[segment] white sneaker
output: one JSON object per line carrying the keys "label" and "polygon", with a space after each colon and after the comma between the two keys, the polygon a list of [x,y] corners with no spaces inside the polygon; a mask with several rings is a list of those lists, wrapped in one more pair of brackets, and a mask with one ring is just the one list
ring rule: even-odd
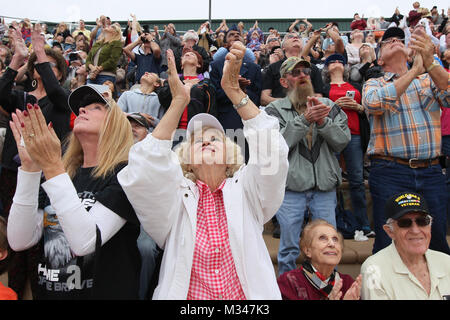
{"label": "white sneaker", "polygon": [[365,236],[363,231],[356,230],[355,232],[354,239],[356,241],[367,241],[369,240],[367,236]]}

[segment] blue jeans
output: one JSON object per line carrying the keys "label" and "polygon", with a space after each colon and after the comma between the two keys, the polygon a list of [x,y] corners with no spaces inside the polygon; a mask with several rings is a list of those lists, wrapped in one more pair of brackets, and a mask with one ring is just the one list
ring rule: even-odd
{"label": "blue jeans", "polygon": [[278,221],[280,225],[280,241],[279,250],[277,258],[278,262],[278,271],[279,275],[291,270],[296,269],[296,261],[300,253],[299,243],[300,235],[302,230],[305,214],[309,210],[312,216],[312,220],[322,219],[327,221],[336,227],[335,210],[337,202],[335,188],[331,191],[325,192],[317,191],[295,192],[286,190],[283,202],[276,215]]}
{"label": "blue jeans", "polygon": [[155,270],[156,262],[158,251],[156,243],[144,230],[141,225],[140,235],[137,240],[137,244],[141,255],[141,270],[140,275],[139,298],[141,300],[146,300],[150,282],[153,274]]}
{"label": "blue jeans", "polygon": [[367,214],[367,210],[365,192],[365,187],[363,174],[364,164],[364,154],[361,145],[361,137],[358,135],[351,135],[351,140],[342,153],[345,161],[349,184],[353,213],[358,224],[358,230],[370,231],[370,227]]}
{"label": "blue jeans", "polygon": [[[447,207],[447,218],[449,222],[450,220],[450,167],[447,167],[445,171],[446,171],[446,180],[448,196]],[[442,154],[447,157],[450,157],[450,135],[445,135],[447,136],[442,136]]]}
{"label": "blue jeans", "polygon": [[445,177],[442,173],[442,169],[439,164],[426,168],[413,169],[408,166],[385,160],[377,159],[372,159],[369,180],[369,185],[373,203],[374,230],[376,234],[373,250],[373,254],[391,244],[391,238],[383,231],[383,226],[387,220],[385,216],[385,202],[397,192],[411,191],[419,193],[423,195],[429,207],[430,213],[433,217],[432,230],[432,235],[430,245],[430,249],[440,251],[450,255],[450,250],[446,238],[447,225],[446,208],[448,195],[445,182]]}
{"label": "blue jeans", "polygon": [[87,84],[96,84],[101,85],[105,82],[107,81],[111,81],[114,85],[116,81],[116,77],[105,75],[97,75],[97,77],[93,80],[89,79],[87,80]]}

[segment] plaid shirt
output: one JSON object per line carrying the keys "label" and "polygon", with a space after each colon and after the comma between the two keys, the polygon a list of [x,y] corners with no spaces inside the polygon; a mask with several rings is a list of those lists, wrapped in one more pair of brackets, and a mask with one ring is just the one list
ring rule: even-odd
{"label": "plaid shirt", "polygon": [[206,184],[197,179],[197,185],[199,189],[200,197],[198,204],[196,238],[190,282],[187,298],[189,300],[245,300],[246,298],[237,275],[229,241],[226,215],[222,190],[226,180],[222,183],[216,191],[212,192]]}
{"label": "plaid shirt", "polygon": [[428,74],[423,74],[413,80],[403,95],[397,97],[394,81],[396,74],[387,71],[383,77],[368,80],[364,86],[362,103],[368,115],[371,127],[371,134],[367,155],[381,155],[409,159],[417,158],[421,160],[437,158],[441,153],[441,134],[440,107],[450,107],[448,90],[438,90]]}

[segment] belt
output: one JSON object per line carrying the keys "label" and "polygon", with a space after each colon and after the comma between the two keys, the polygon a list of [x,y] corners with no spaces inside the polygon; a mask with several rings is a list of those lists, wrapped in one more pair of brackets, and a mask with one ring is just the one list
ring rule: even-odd
{"label": "belt", "polygon": [[396,163],[408,166],[413,169],[420,168],[426,168],[440,163],[438,158],[422,160],[416,159],[418,158],[406,159],[388,156],[377,155],[373,155],[369,158],[374,159],[378,159],[396,162]]}

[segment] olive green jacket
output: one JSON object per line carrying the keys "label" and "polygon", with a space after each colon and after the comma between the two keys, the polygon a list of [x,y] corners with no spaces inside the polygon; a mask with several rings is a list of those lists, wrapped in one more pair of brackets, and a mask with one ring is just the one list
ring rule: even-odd
{"label": "olive green jacket", "polygon": [[94,64],[94,58],[100,48],[103,50],[100,53],[98,63],[97,65],[103,67],[103,72],[109,72],[116,73],[117,65],[122,53],[123,46],[121,41],[117,40],[118,41],[113,41],[109,43],[105,43],[97,41],[92,47],[86,60],[86,70],[89,71],[88,64]]}
{"label": "olive green jacket", "polygon": [[307,134],[310,129],[310,124],[305,118],[303,114],[300,115],[293,107],[288,97],[276,100],[268,105],[265,110],[268,114],[279,118],[280,130],[288,145],[289,149],[288,161],[289,159],[289,168],[286,186],[287,190],[298,192],[302,192],[310,190],[329,191],[338,186],[342,181],[341,170],[336,155],[342,151],[350,141],[351,137],[347,122],[347,117],[340,107],[329,99],[325,98],[318,98],[321,102],[332,107],[331,111],[322,126],[313,125],[312,136],[312,144],[311,151],[308,147]]}

